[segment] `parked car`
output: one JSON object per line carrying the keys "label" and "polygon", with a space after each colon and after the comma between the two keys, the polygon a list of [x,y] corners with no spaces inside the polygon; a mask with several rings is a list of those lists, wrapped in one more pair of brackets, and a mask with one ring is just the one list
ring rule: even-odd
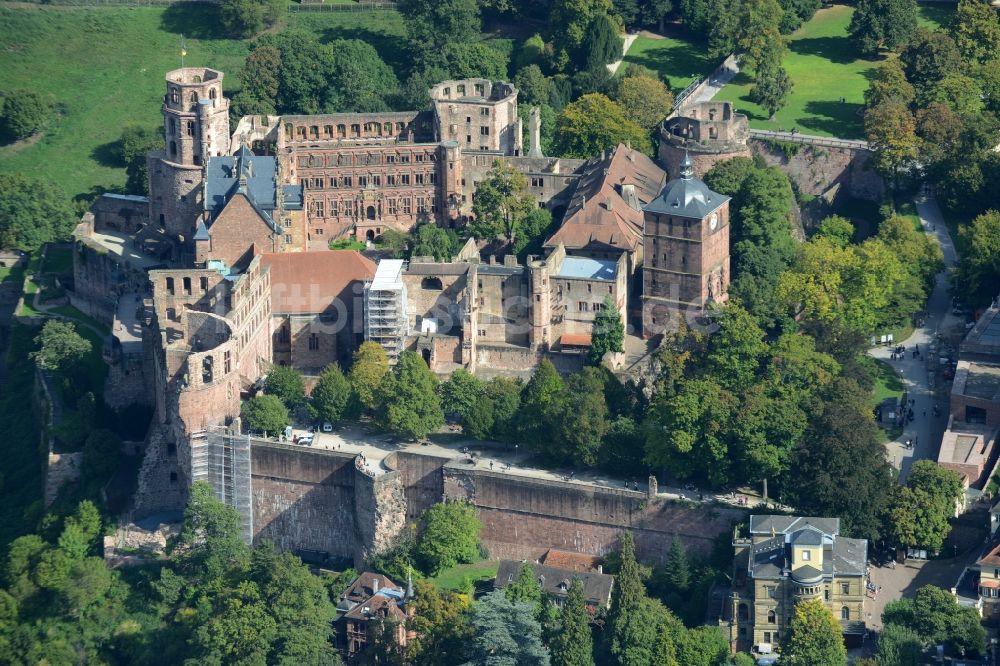
{"label": "parked car", "polygon": [[333,426],[331,422],[327,421],[325,421],[322,425],[322,431],[325,433],[329,433],[333,431]]}
{"label": "parked car", "polygon": [[314,436],[310,434],[307,434],[302,436],[297,439],[296,443],[303,446],[311,446],[314,440]]}

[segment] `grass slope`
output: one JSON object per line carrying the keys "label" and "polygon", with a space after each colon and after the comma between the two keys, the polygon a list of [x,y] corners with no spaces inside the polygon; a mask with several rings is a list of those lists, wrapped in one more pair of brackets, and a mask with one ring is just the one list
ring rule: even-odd
{"label": "grass slope", "polygon": [[[157,127],[162,121],[160,111],[165,72],[179,67],[179,43],[182,34],[187,38],[187,66],[210,66],[224,71],[227,95],[238,86],[238,75],[249,49],[248,41],[221,38],[217,31],[216,8],[208,3],[182,3],[167,7],[49,8],[0,8],[0,25],[4,25],[4,53],[0,76],[0,90],[33,88],[56,103],[59,113],[41,139],[0,147],[0,171],[47,177],[59,183],[72,196],[118,187],[125,183],[125,171],[109,157],[110,147],[119,137],[123,126],[132,123]],[[317,34],[323,41],[347,37],[369,40],[385,55],[394,55],[393,38],[403,33],[402,19],[395,11],[296,13],[289,15],[287,29],[303,29]]]}
{"label": "grass slope", "polygon": [[624,71],[624,67],[629,63],[635,63],[656,71],[669,79],[671,87],[675,94],[683,89],[697,77],[711,72],[719,63],[713,61],[706,56],[704,47],[675,37],[656,38],[640,35],[634,41],[624,58],[624,63],[619,71]]}
{"label": "grass slope", "polygon": [[440,590],[461,590],[467,581],[473,584],[479,581],[495,578],[499,565],[498,561],[483,560],[479,562],[468,564],[461,564],[441,571],[437,576],[427,579]]}
{"label": "grass slope", "polygon": [[849,6],[838,5],[817,12],[813,19],[792,34],[784,64],[795,85],[785,107],[777,112],[773,120],[768,119],[766,111],[749,101],[748,95],[754,81],[743,72],[719,92],[717,99],[733,102],[739,111],[748,115],[752,128],[797,130],[802,133],[845,138],[863,138],[862,118],[859,114],[871,71],[878,63],[858,58],[846,34],[853,10]]}

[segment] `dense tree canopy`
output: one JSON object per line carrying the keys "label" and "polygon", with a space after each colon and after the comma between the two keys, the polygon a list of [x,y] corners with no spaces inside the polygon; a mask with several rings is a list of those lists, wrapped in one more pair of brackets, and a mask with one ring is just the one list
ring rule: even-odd
{"label": "dense tree canopy", "polygon": [[249,429],[253,432],[265,433],[271,436],[276,436],[284,431],[285,427],[289,424],[289,413],[287,408],[278,397],[271,395],[258,395],[246,401],[243,406],[243,416]]}
{"label": "dense tree canopy", "polygon": [[337,363],[332,363],[322,371],[310,395],[309,404],[311,413],[316,419],[333,423],[340,421],[346,414],[351,397],[351,386]]}
{"label": "dense tree canopy", "polygon": [[46,128],[51,114],[49,102],[37,92],[28,90],[16,90],[5,93],[0,104],[0,141],[24,139]]}
{"label": "dense tree canopy", "polygon": [[305,397],[304,381],[301,373],[291,366],[273,365],[269,368],[264,388],[266,393],[278,397],[287,407],[291,409],[303,404]]}
{"label": "dense tree canopy", "polygon": [[896,51],[907,43],[917,29],[917,8],[915,0],[859,0],[855,9],[849,29],[850,34],[855,44],[862,53],[873,55],[883,48],[892,51]]}
{"label": "dense tree canopy", "polygon": [[782,660],[794,666],[840,666],[846,662],[846,651],[839,622],[821,600],[806,600],[796,604],[790,627],[788,640],[783,644]]}
{"label": "dense tree canopy", "polygon": [[962,227],[958,233],[966,250],[956,272],[956,280],[962,299],[975,304],[985,304],[996,298],[1000,281],[1000,212],[990,211],[975,218],[970,225]]}
{"label": "dense tree canopy", "polygon": [[628,118],[623,107],[602,94],[594,93],[584,95],[564,108],[557,118],[554,141],[554,148],[557,154],[568,157],[589,158],[603,150],[615,148],[619,143],[628,143],[635,149],[646,154],[651,153],[651,145],[647,131]]}
{"label": "dense tree canopy", "polygon": [[443,414],[439,397],[436,389],[438,381],[420,356],[410,351],[404,351],[400,355],[396,365],[391,373],[386,374],[379,385],[377,392],[377,417],[382,424],[396,434],[411,438],[422,437],[444,424]]}
{"label": "dense tree canopy", "polygon": [[448,501],[432,505],[421,516],[417,540],[414,553],[426,572],[435,573],[442,569],[451,567],[457,564],[476,561],[479,556],[479,531],[481,526],[475,507],[468,503],[457,501]]}
{"label": "dense tree canopy", "polygon": [[50,181],[26,177],[18,174],[0,173],[0,246],[7,248],[17,248],[28,251],[37,249],[46,242],[63,240],[68,237],[76,222],[76,215],[68,197]]}
{"label": "dense tree canopy", "polygon": [[475,237],[487,241],[504,239],[513,245],[520,237],[530,215],[536,207],[533,195],[529,192],[525,176],[507,161],[496,160],[486,178],[477,184],[475,198],[473,202],[474,221],[470,223],[470,230]]}

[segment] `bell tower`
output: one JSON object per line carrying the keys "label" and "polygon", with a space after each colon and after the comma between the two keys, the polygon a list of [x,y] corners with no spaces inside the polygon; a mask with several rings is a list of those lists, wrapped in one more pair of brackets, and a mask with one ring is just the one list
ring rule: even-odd
{"label": "bell tower", "polygon": [[198,220],[204,209],[202,194],[203,169],[209,158],[229,151],[229,100],[222,96],[223,73],[214,69],[188,67],[168,72],[166,76],[166,91],[162,106],[165,140],[163,150],[150,153],[148,159],[151,222],[160,225],[171,236],[184,239],[186,245],[190,244]]}
{"label": "bell tower", "polygon": [[649,339],[667,329],[679,312],[686,317],[701,315],[712,302],[721,303],[727,301],[730,276],[729,218],[729,197],[710,190],[705,183],[694,177],[694,164],[686,153],[679,166],[680,176],[667,183],[659,196],[644,207],[643,252],[643,336]]}

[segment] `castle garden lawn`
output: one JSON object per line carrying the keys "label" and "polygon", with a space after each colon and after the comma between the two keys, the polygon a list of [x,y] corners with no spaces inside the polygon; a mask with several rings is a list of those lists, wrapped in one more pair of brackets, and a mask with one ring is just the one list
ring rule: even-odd
{"label": "castle garden lawn", "polygon": [[618,72],[622,74],[628,63],[635,63],[656,71],[669,80],[672,91],[676,94],[697,78],[714,70],[721,63],[712,61],[705,53],[705,46],[674,37],[653,38],[641,33],[631,45]]}
{"label": "castle garden lawn", "polygon": [[747,114],[752,128],[791,130],[795,127],[800,133],[854,139],[863,138],[862,118],[859,113],[863,104],[863,93],[867,89],[869,73],[878,62],[857,58],[846,32],[854,9],[841,5],[819,10],[812,20],[791,35],[788,52],[783,63],[795,85],[784,108],[778,111],[773,120],[768,119],[766,111],[749,101],[748,96],[754,80],[742,72],[717,95],[716,99],[733,102],[739,112]]}
{"label": "castle garden lawn", "polygon": [[[4,52],[0,69],[0,90],[26,88],[39,91],[55,103],[57,111],[50,128],[39,138],[0,147],[0,170],[54,179],[72,197],[119,187],[125,183],[125,170],[110,157],[110,150],[125,124],[136,123],[152,127],[161,124],[160,104],[164,90],[164,73],[180,66],[179,44],[182,33],[187,39],[187,66],[210,66],[225,71],[226,94],[231,96],[238,85],[238,75],[249,48],[249,42],[220,38],[216,32],[215,7],[208,3],[181,3],[167,7],[35,8],[0,8],[0,25],[4,25]],[[395,11],[290,13],[286,27],[313,31],[323,42],[346,36],[368,40],[387,57],[390,43],[403,33],[402,19]]]}
{"label": "castle garden lawn", "polygon": [[442,571],[437,576],[427,579],[440,590],[461,590],[467,581],[473,584],[479,581],[492,580],[497,574],[499,562],[494,560],[485,560],[469,564],[460,564]]}
{"label": "castle garden lawn", "polygon": [[[789,51],[783,63],[794,83],[794,87],[785,107],[777,112],[773,120],[768,119],[766,111],[749,101],[748,95],[754,81],[743,72],[717,94],[716,99],[733,102],[739,111],[748,115],[752,128],[796,130],[802,133],[851,139],[863,139],[863,122],[860,113],[869,78],[878,61],[858,58],[846,32],[854,9],[843,4],[817,11],[815,17],[790,36]],[[933,29],[947,22],[954,8],[925,4],[918,7],[918,19],[921,26]]]}

